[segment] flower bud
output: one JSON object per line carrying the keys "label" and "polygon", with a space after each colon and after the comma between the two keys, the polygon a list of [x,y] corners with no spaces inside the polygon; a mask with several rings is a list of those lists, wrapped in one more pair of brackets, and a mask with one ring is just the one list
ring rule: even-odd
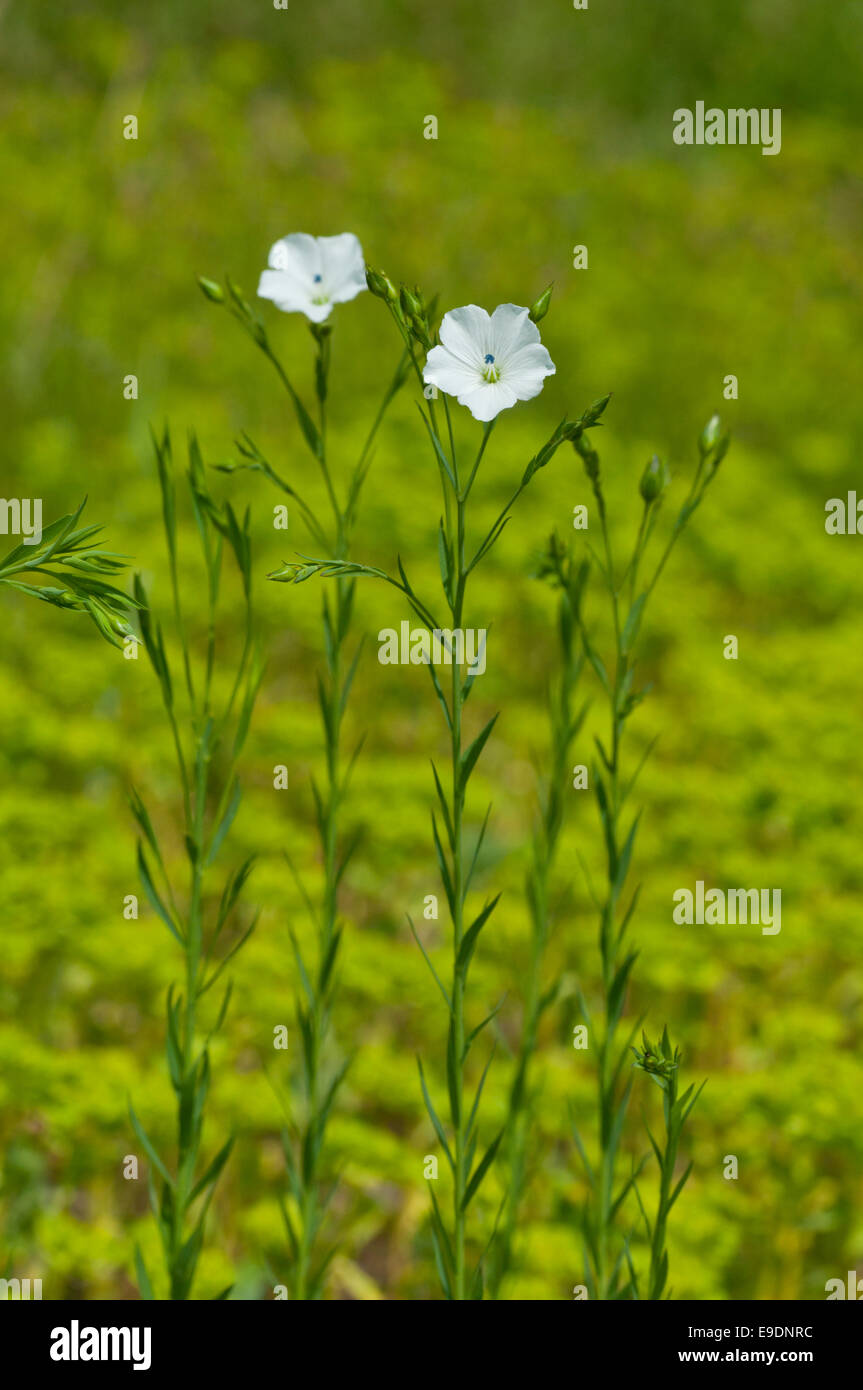
{"label": "flower bud", "polygon": [[654,455],[647,464],[642,475],[639,486],[640,495],[646,504],[650,505],[660,497],[670,483],[670,471],[665,461]]}
{"label": "flower bud", "polygon": [[702,430],[699,440],[699,450],[702,456],[705,456],[715,449],[722,437],[723,433],[722,423],[719,414],[714,414]]}
{"label": "flower bud", "polygon": [[432,346],[432,341],[428,331],[428,327],[423,318],[415,314],[410,318],[410,329],[413,335],[417,340],[426,352],[430,351]]}
{"label": "flower bud", "polygon": [[391,303],[395,303],[398,297],[394,286],[387,276],[382,272],[366,267],[366,274],[367,285],[372,294]]}
{"label": "flower bud", "polygon": [[399,298],[400,304],[404,314],[409,319],[416,317],[422,317],[422,307],[421,300],[414,294],[406,288],[403,284],[400,289]]}
{"label": "flower bud", "polygon": [[591,404],[583,414],[580,423],[585,427],[593,427],[604,412],[611,398],[612,393],[608,393]]}
{"label": "flower bud", "polygon": [[544,291],[529,310],[529,319],[537,325],[545,316],[548,311],[553,291],[553,283]]}
{"label": "flower bud", "polygon": [[214,303],[224,303],[224,293],[221,287],[217,282],[203,277],[199,277],[198,282],[201,289],[205,296]]}

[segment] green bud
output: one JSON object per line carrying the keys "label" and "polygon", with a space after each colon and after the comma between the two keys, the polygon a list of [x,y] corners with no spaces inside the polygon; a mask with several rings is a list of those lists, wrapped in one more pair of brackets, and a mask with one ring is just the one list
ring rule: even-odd
{"label": "green bud", "polygon": [[211,301],[215,303],[224,303],[224,293],[221,287],[217,282],[203,277],[199,277],[198,282],[201,289],[205,296]]}
{"label": "green bud", "polygon": [[400,289],[399,299],[402,310],[407,318],[422,317],[423,310],[421,300],[414,294],[406,288],[403,284]]}
{"label": "green bud", "polygon": [[612,392],[607,394],[593,403],[586,409],[581,418],[580,422],[583,427],[588,428],[593,426],[597,423],[611,399]]}
{"label": "green bud", "polygon": [[725,456],[730,446],[731,438],[729,433],[725,433],[712,452],[711,461],[714,472],[718,467],[722,460]]}
{"label": "green bud", "polygon": [[723,428],[719,414],[714,414],[702,430],[699,440],[699,452],[705,457],[716,448],[723,436]]}
{"label": "green bud", "polygon": [[642,475],[639,486],[640,495],[646,504],[650,505],[658,499],[670,484],[670,471],[666,462],[654,454],[647,464]]}
{"label": "green bud", "polygon": [[432,343],[427,324],[419,315],[415,314],[410,318],[410,328],[413,335],[417,340],[426,352],[430,351]]}
{"label": "green bud", "polygon": [[553,291],[553,285],[551,283],[535,302],[529,311],[529,319],[537,324],[544,318],[548,311]]}
{"label": "green bud", "polygon": [[366,271],[366,279],[368,288],[372,294],[391,303],[397,301],[397,293],[392,283],[384,273],[367,266]]}

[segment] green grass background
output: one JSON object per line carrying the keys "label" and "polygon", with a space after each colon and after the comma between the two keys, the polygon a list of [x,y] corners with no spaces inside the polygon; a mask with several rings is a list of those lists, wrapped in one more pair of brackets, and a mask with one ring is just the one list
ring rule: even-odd
{"label": "green grass background", "polygon": [[[655,686],[635,722],[635,749],[662,735],[641,787],[639,962],[628,1012],[671,1024],[690,1078],[709,1077],[689,1134],[695,1169],[672,1224],[671,1283],[677,1298],[813,1298],[863,1260],[861,1030],[860,540],[824,535],[824,501],[860,484],[860,228],[863,199],[859,89],[860,5],[789,0],[593,0],[585,13],[560,0],[533,3],[290,3],[82,3],[58,13],[13,1],[0,10],[4,276],[0,280],[4,496],[42,496],[47,522],[89,495],[88,513],[143,572],[163,612],[169,600],[148,424],[171,421],[177,445],[194,425],[209,463],[233,457],[232,437],[247,428],[281,472],[321,498],[287,401],[260,356],[194,283],[228,269],[251,294],[272,240],[291,230],[358,233],[369,261],[456,304],[530,301],[552,279],[556,296],[542,333],[558,368],[539,399],[501,417],[478,489],[489,520],[557,420],[614,391],[599,441],[620,544],[637,522],[636,480],[654,448],[669,459],[681,494],[701,423],[720,405],[736,436],[720,478],[670,566],[647,627],[643,673]],[[138,891],[126,784],[143,789],[182,869],[171,756],[148,667],[113,654],[81,619],[5,595],[0,797],[3,922],[0,979],[0,1264],[43,1280],[43,1297],[135,1297],[130,1251],[138,1238],[152,1268],[157,1254],[144,1183],[122,1180],[122,1156],[133,1151],[126,1097],[166,1147],[173,1106],[161,1049],[164,993],[178,966],[170,938],[144,904],[138,923],[122,919],[123,895]],[[417,1088],[415,1050],[423,1052],[441,1096],[444,1029],[439,999],[405,922],[438,887],[429,833],[430,756],[442,750],[441,718],[425,673],[377,665],[374,634],[407,616],[390,590],[360,585],[356,630],[371,637],[355,688],[349,732],[367,735],[349,814],[369,832],[343,895],[347,932],[337,1036],[357,1058],[331,1129],[331,1166],[344,1172],[333,1215],[342,1240],[330,1297],[436,1297],[421,1160],[436,1148]],[[233,854],[262,854],[248,897],[263,909],[259,930],[237,964],[234,1005],[215,1053],[209,1143],[235,1126],[240,1138],[214,1206],[196,1295],[269,1296],[287,1261],[276,1201],[284,1183],[276,1107],[263,1064],[286,1084],[299,1054],[272,1052],[273,1026],[293,1023],[289,926],[308,932],[281,850],[289,845],[313,890],[318,872],[308,776],[322,763],[313,678],[321,656],[317,589],[267,585],[264,574],[306,542],[295,516],[287,540],[272,528],[273,495],[261,478],[214,476],[214,489],[252,507],[268,673],[249,744]],[[478,776],[473,815],[495,806],[480,890],[505,892],[472,975],[475,1022],[508,990],[485,1107],[486,1134],[502,1116],[527,946],[522,880],[553,635],[553,598],[528,576],[541,540],[590,494],[569,449],[539,476],[476,585],[475,625],[494,625],[471,720],[504,710]],[[572,1103],[588,1126],[594,1098],[590,1055],[571,1049],[575,985],[596,993],[595,926],[576,853],[601,864],[593,804],[574,791],[556,884],[561,906],[547,969],[565,982],[542,1036],[533,1174],[510,1297],[569,1298],[582,1270],[575,1209],[583,1193],[567,1118]],[[408,392],[383,428],[354,550],[388,567],[399,549],[426,593],[437,583],[438,481]],[[355,456],[398,348],[382,307],[367,294],[334,313],[331,446],[337,478]],[[782,888],[783,932],[672,925],[671,893],[700,877],[712,885]],[[674,147],[670,113],[696,102],[783,108],[783,149]],[[300,386],[311,393],[311,343],[302,319],[265,307],[267,326]],[[640,1154],[658,1091],[636,1087],[629,1148]],[[188,529],[187,603],[203,597]],[[498,1194],[490,1178],[475,1210],[488,1223]],[[274,764],[290,765],[290,791],[272,790]],[[444,920],[423,927],[444,962]],[[721,402],[725,374],[739,376],[740,401]],[[722,659],[725,634],[739,636],[739,661]],[[125,374],[139,376],[139,400],[122,399]],[[589,246],[589,270],[571,269],[577,243]],[[739,1180],[722,1179],[724,1155],[739,1157]],[[425,115],[438,115],[439,140],[422,139]],[[121,138],[128,113],[140,121],[136,143]]]}

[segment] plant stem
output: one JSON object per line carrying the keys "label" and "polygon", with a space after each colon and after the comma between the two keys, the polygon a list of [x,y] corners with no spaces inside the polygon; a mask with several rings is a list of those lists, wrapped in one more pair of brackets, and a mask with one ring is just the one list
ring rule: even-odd
{"label": "plant stem", "polygon": [[[323,866],[321,898],[316,917],[316,969],[308,972],[296,940],[293,944],[305,990],[296,1003],[302,1041],[305,1098],[301,1119],[290,1121],[284,1144],[290,1184],[299,1214],[298,1233],[285,1210],[286,1229],[293,1256],[292,1297],[303,1301],[320,1297],[329,1256],[316,1261],[317,1243],[328,1199],[322,1195],[321,1174],[325,1158],[325,1134],[330,1108],[346,1068],[342,1066],[331,1078],[325,1074],[333,999],[335,970],[341,938],[338,928],[338,886],[354,845],[341,854],[341,815],[344,792],[342,731],[344,716],[359,653],[349,665],[344,655],[351,628],[355,581],[338,577],[333,608],[325,594],[322,601],[322,619],[326,640],[326,671],[318,681],[326,770],[323,794],[314,789]],[[333,523],[332,561],[344,562],[349,558],[351,534],[373,444],[388,408],[403,383],[406,358],[402,358],[378,408],[348,486],[344,505],[339,501],[329,468],[326,439],[326,405],[331,346],[330,330],[312,329],[317,344],[316,387],[319,409],[319,431],[309,430],[307,413],[263,330],[258,331],[246,315],[236,315],[272,364],[289,395],[324,481]],[[301,513],[315,538],[324,537],[324,531],[311,509],[301,502]],[[277,485],[297,497],[264,462],[261,467]]]}
{"label": "plant stem", "polygon": [[[453,983],[452,987],[456,1096],[452,1117],[455,1133],[456,1170],[454,1188],[454,1218],[456,1269],[455,1280],[455,1300],[460,1301],[465,1299],[465,1217],[463,1205],[466,1184],[464,1116],[464,978],[458,964],[464,931],[464,889],[463,838],[464,796],[461,773],[463,693],[459,668],[453,660],[451,698],[452,727],[451,732],[453,832]],[[451,608],[454,631],[461,628],[465,601],[466,579],[464,570],[465,503],[461,497],[456,497],[457,534],[455,552],[455,601]]]}
{"label": "plant stem", "polygon": [[[174,701],[174,688],[160,626],[154,629],[140,578],[135,581],[143,644],[159,683],[175,751],[183,801],[184,838],[189,865],[189,890],[185,911],[178,910],[177,899],[150,817],[136,793],[130,799],[142,836],[137,852],[141,878],[151,904],[182,948],[185,991],[175,1002],[173,985],[168,993],[166,1052],[169,1073],[176,1098],[176,1171],[172,1177],[132,1110],[132,1124],[151,1162],[151,1202],[162,1240],[170,1299],[189,1299],[203,1240],[205,1219],[218,1177],[231,1151],[232,1138],[223,1145],[202,1176],[197,1176],[206,1103],[210,1081],[209,1038],[222,1026],[231,990],[226,990],[215,1025],[200,1047],[196,1038],[198,1003],[251,933],[255,922],[217,964],[211,958],[220,934],[232,914],[252,863],[251,859],[229,877],[207,945],[204,940],[204,904],[207,866],[214,860],[228,832],[239,802],[236,768],[260,680],[260,669],[247,670],[247,656],[252,644],[251,555],[247,524],[242,528],[229,505],[219,510],[209,495],[196,442],[191,438],[189,480],[208,580],[208,628],[203,695],[196,699],[191,652],[184,628],[177,581],[175,495],[168,434],[156,444],[173,594],[173,611],[186,675],[187,733],[193,752],[191,781]],[[211,676],[214,664],[215,611],[224,536],[230,540],[241,573],[245,598],[245,636],[237,683],[246,671],[243,709],[229,746],[221,786],[212,787],[212,756],[228,734],[234,695],[217,721],[210,716]],[[139,1249],[135,1254],[142,1297],[153,1298],[152,1287]],[[208,831],[207,808],[211,798],[217,803]],[[198,1198],[203,1198],[196,1219],[189,1216]],[[155,1172],[162,1178],[161,1195],[156,1194]],[[157,869],[162,892],[152,874]]]}
{"label": "plant stem", "polygon": [[[700,442],[698,468],[650,582],[640,595],[636,595],[639,568],[657,517],[662,492],[641,491],[645,503],[631,556],[618,581],[600,476],[599,459],[591,444],[582,439],[573,441],[591,483],[599,514],[605,558],[599,569],[608,597],[614,644],[614,674],[611,682],[582,625],[580,630],[585,654],[598,674],[608,705],[610,752],[597,740],[601,762],[593,765],[592,778],[606,850],[606,884],[603,899],[598,903],[602,1022],[598,1030],[597,1088],[599,1115],[599,1158],[597,1175],[590,1169],[578,1131],[575,1138],[586,1170],[590,1195],[584,1214],[590,1296],[605,1299],[638,1294],[627,1242],[613,1255],[615,1217],[629,1191],[636,1188],[637,1171],[615,1191],[618,1154],[632,1086],[632,1076],[623,1084],[622,1072],[637,1024],[621,1049],[617,1041],[631,970],[638,952],[623,953],[624,938],[638,900],[638,887],[618,926],[621,901],[629,869],[640,816],[635,816],[625,837],[621,830],[622,814],[645,758],[625,785],[620,778],[626,724],[645,692],[633,692],[636,643],[647,602],[684,527],[700,503],[727,446],[715,420],[714,443]],[[629,613],[621,624],[620,592],[629,578]],[[664,1244],[666,1181],[671,1176],[664,1174],[660,1210],[664,1215],[657,1221]],[[619,1274],[625,1257],[629,1268],[629,1280],[620,1285]],[[582,998],[582,1013],[591,1028],[587,1006]]]}
{"label": "plant stem", "polygon": [[564,799],[569,783],[572,746],[585,718],[586,706],[576,714],[573,705],[583,663],[576,640],[581,598],[588,571],[587,563],[576,569],[569,555],[565,557],[557,537],[552,537],[544,569],[537,577],[548,578],[560,588],[557,616],[558,640],[558,675],[548,695],[550,744],[547,771],[540,784],[540,814],[532,839],[531,860],[524,887],[531,921],[530,950],[524,994],[523,1023],[509,1096],[507,1136],[504,1140],[507,1164],[507,1191],[505,1217],[491,1259],[490,1290],[494,1298],[499,1297],[501,1285],[513,1262],[513,1249],[525,1188],[532,1101],[529,1084],[541,1019],[557,994],[557,981],[545,992],[542,988],[546,950],[551,929],[550,886],[564,815]]}

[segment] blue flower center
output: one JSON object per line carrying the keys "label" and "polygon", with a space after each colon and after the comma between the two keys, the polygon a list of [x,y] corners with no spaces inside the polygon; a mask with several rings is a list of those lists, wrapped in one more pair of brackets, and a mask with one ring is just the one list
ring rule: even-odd
{"label": "blue flower center", "polygon": [[482,374],[484,381],[490,384],[495,384],[500,378],[500,370],[495,364],[495,356],[491,353],[487,353],[484,358],[484,368]]}
{"label": "blue flower center", "polygon": [[[330,302],[328,294],[322,291],[313,295],[311,302],[316,305],[321,306]],[[312,279],[314,285],[318,286],[322,284],[322,274],[318,273],[313,275]]]}

